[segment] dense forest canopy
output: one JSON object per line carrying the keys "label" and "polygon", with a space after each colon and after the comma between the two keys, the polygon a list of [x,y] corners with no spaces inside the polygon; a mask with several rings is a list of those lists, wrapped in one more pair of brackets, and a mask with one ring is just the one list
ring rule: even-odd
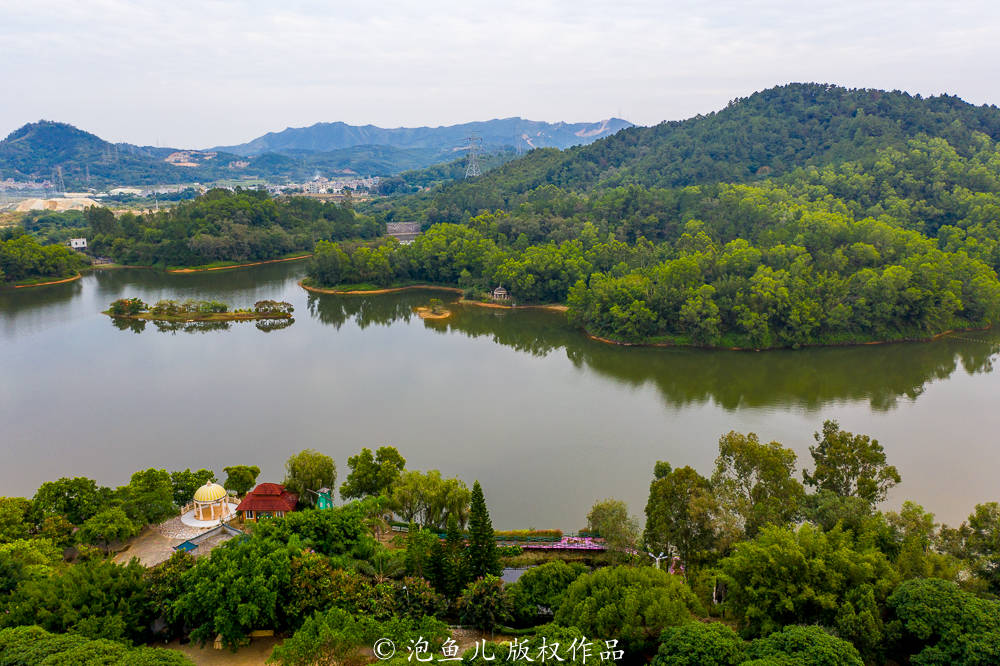
{"label": "dense forest canopy", "polygon": [[170,209],[142,214],[127,212],[118,216],[103,208],[88,208],[87,217],[92,235],[91,248],[96,253],[108,256],[120,263],[136,265],[169,265],[192,266],[218,262],[274,259],[291,252],[309,252],[317,240],[326,240],[376,237],[384,228],[371,217],[356,214],[351,207],[304,197],[273,199],[264,192],[214,189],[190,202],[182,202]]}
{"label": "dense forest canopy", "polygon": [[715,184],[670,188],[630,185],[578,193],[547,184],[526,192],[515,206],[466,218],[463,225],[435,224],[411,246],[319,246],[311,275],[319,284],[396,282],[414,280],[451,283],[484,291],[502,283],[519,302],[568,302],[572,319],[596,334],[627,341],[662,341],[755,348],[924,337],[946,330],[990,325],[1000,314],[1000,248],[1000,150],[991,138],[977,133],[962,152],[943,138],[919,137],[875,153],[870,160],[798,168],[784,176],[747,184]]}
{"label": "dense forest canopy", "polygon": [[543,148],[472,181],[458,182],[429,195],[396,203],[389,214],[409,219],[458,222],[483,210],[512,209],[523,201],[525,194],[545,184],[577,192],[620,186],[675,187],[722,182],[749,182],[785,174],[797,168],[860,160],[868,164],[880,150],[891,147],[902,149],[910,139],[923,135],[945,139],[963,154],[978,143],[977,133],[1000,140],[1000,110],[993,106],[976,107],[952,96],[923,98],[905,93],[866,89],[849,89],[825,84],[805,83],[772,88],[732,102],[723,110],[681,121],[664,122],[654,127],[631,127],[592,144],[561,151]]}

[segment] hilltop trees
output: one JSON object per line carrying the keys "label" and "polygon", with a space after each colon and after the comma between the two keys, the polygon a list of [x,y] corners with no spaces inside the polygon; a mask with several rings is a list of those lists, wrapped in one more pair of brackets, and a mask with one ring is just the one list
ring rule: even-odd
{"label": "hilltop trees", "polygon": [[787,525],[797,517],[805,493],[800,483],[793,478],[796,462],[795,453],[776,442],[762,444],[755,433],[744,435],[731,431],[719,440],[719,452],[711,482],[723,508],[735,514],[748,537],[752,537],[766,524]]}
{"label": "hilltop trees", "polygon": [[661,553],[677,553],[688,566],[701,559],[714,547],[716,539],[718,504],[710,482],[690,467],[672,469],[668,463],[660,461],[656,464],[645,510],[646,520],[643,540],[647,548],[651,549],[654,555]]}
{"label": "hilltop trees", "polygon": [[306,449],[288,458],[286,465],[286,476],[284,482],[285,487],[291,492],[297,493],[301,503],[315,504],[315,495],[307,491],[316,491],[324,487],[334,488],[337,474],[335,462],[331,457],[311,449]]}
{"label": "hilltop trees", "polygon": [[438,469],[425,472],[411,470],[403,472],[393,485],[390,497],[390,504],[395,512],[408,522],[412,521],[441,530],[445,527],[450,517],[454,516],[459,525],[464,526],[469,517],[469,506],[471,494],[465,483],[458,479],[444,479]]}
{"label": "hilltop trees", "polygon": [[629,514],[628,507],[623,501],[611,498],[596,502],[591,508],[587,516],[587,530],[596,533],[603,537],[614,559],[621,561],[626,561],[633,558],[639,537],[639,530],[635,519]]}
{"label": "hilltop trees", "polygon": [[255,466],[238,465],[227,467],[223,469],[227,476],[223,486],[226,490],[230,490],[241,496],[246,494],[255,486],[256,480],[260,472],[259,467]]}
{"label": "hilltop trees", "polygon": [[220,261],[272,260],[292,251],[309,251],[318,240],[371,238],[378,234],[380,225],[370,218],[358,215],[349,207],[298,197],[280,200],[272,199],[264,191],[212,189],[190,202],[182,202],[168,210],[140,215],[127,213],[116,219],[106,208],[92,208],[87,211],[93,235],[91,246],[96,252],[110,256],[120,263],[144,265],[200,265]]}
{"label": "hilltop trees", "polygon": [[370,449],[365,448],[358,454],[347,459],[350,471],[340,489],[340,494],[342,499],[358,498],[366,496],[389,495],[393,485],[399,478],[406,464],[405,460],[393,446],[383,446],[378,448],[374,455]]}
{"label": "hilltop trees", "polygon": [[193,473],[189,468],[182,471],[171,472],[170,477],[173,490],[173,501],[176,506],[181,507],[191,501],[196,490],[207,483],[214,483],[216,480],[215,472],[207,469],[200,469]]}
{"label": "hilltop trees", "polygon": [[812,472],[804,471],[803,476],[806,484],[820,491],[828,491],[840,497],[857,497],[872,506],[885,499],[887,491],[900,481],[900,476],[895,467],[887,464],[884,451],[877,441],[865,435],[856,435],[842,430],[834,419],[823,422],[822,437],[819,432],[813,435],[818,445],[809,447],[816,467]]}

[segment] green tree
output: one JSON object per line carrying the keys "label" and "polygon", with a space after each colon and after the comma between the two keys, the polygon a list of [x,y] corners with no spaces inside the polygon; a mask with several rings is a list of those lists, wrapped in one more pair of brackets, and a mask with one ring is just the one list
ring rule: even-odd
{"label": "green tree", "polygon": [[473,485],[469,523],[469,537],[467,553],[468,575],[473,578],[478,578],[488,576],[498,576],[502,571],[491,521],[481,486],[478,480]]}
{"label": "green tree", "polygon": [[437,535],[429,530],[423,529],[411,522],[409,526],[406,541],[405,570],[408,575],[428,578],[432,578],[430,561],[434,546],[438,539]]}
{"label": "green tree", "polygon": [[291,560],[296,553],[295,547],[255,536],[246,540],[234,539],[214,549],[209,557],[199,559],[195,566],[183,573],[180,578],[182,591],[174,603],[175,618],[192,628],[191,638],[203,643],[221,635],[224,645],[234,648],[242,642],[250,631],[263,627],[272,627],[279,630],[286,628],[285,604],[290,595],[292,572]]}
{"label": "green tree", "polygon": [[874,658],[883,645],[885,634],[882,619],[883,603],[897,582],[897,575],[884,553],[873,548],[856,548],[850,535],[837,528],[829,532],[821,532],[806,524],[796,531],[774,526],[765,527],[755,539],[737,544],[731,555],[720,561],[720,571],[728,589],[725,604],[740,622],[744,636],[749,638],[765,636],[791,624],[818,624],[834,628],[840,636],[850,641],[864,654]]}
{"label": "green tree", "polygon": [[569,585],[587,571],[587,567],[581,563],[575,562],[568,563],[561,560],[555,560],[538,566],[529,568],[511,587],[511,595],[517,594],[522,596],[525,602],[531,605],[531,616],[537,615],[539,607],[548,609],[554,613],[559,607]]}
{"label": "green tree", "polygon": [[372,495],[389,495],[393,485],[399,478],[405,466],[406,461],[393,446],[384,446],[378,448],[374,455],[369,448],[363,448],[360,453],[348,459],[349,474],[340,489],[340,494],[343,499],[356,498]]}
{"label": "green tree", "polygon": [[403,472],[391,491],[390,504],[394,511],[407,522],[415,521],[425,526],[429,526],[440,530],[446,526],[448,519],[453,513],[461,526],[468,520],[471,494],[466,485],[458,479],[444,479],[439,470],[431,470],[426,473],[412,470]]}
{"label": "green tree", "polygon": [[207,483],[216,483],[216,477],[213,471],[205,469],[200,469],[193,473],[189,468],[182,471],[175,471],[170,474],[174,506],[181,507],[191,501],[196,490]]}
{"label": "green tree", "polygon": [[133,522],[122,508],[114,507],[102,511],[84,522],[77,533],[77,537],[80,542],[103,547],[108,553],[114,544],[118,544],[138,534],[141,528]]}
{"label": "green tree", "polygon": [[335,462],[332,458],[311,449],[306,449],[290,457],[286,463],[286,474],[284,485],[290,491],[298,494],[301,502],[315,504],[315,495],[307,491],[316,491],[324,487],[334,488],[337,474]]}
{"label": "green tree", "polygon": [[570,584],[555,616],[556,624],[578,627],[585,635],[620,640],[628,655],[652,650],[661,632],[667,627],[682,624],[692,619],[692,612],[704,612],[695,596],[679,577],[650,567],[617,566],[599,569],[592,573],[582,575]]}
{"label": "green tree", "polygon": [[813,434],[818,445],[809,447],[815,466],[813,472],[803,471],[805,484],[821,490],[829,490],[841,496],[856,496],[866,501],[872,506],[885,499],[887,491],[902,480],[895,467],[887,464],[884,450],[878,442],[865,435],[857,435],[841,430],[838,423],[832,419],[823,423],[822,433]]}
{"label": "green tree", "polygon": [[469,580],[466,545],[456,517],[452,514],[448,520],[447,535],[442,550],[440,561],[440,584],[439,591],[450,599],[456,598]]}
{"label": "green tree", "polygon": [[8,542],[28,537],[30,527],[28,517],[31,511],[31,502],[25,498],[15,497],[0,497],[0,543]]}
{"label": "green tree", "polygon": [[720,622],[691,622],[665,629],[659,639],[659,647],[656,655],[652,661],[653,666],[734,666],[744,661],[745,644],[736,632]]}
{"label": "green tree", "polygon": [[927,664],[1000,664],[1000,604],[993,600],[982,599],[959,588],[955,583],[938,579],[913,579],[901,583],[887,601],[893,623],[901,635],[896,647],[898,653],[892,656],[900,663]]}
{"label": "green tree", "polygon": [[144,583],[148,593],[153,615],[166,619],[166,627],[158,637],[169,639],[181,635],[183,631],[183,624],[179,622],[174,611],[174,601],[183,593],[182,578],[185,573],[195,565],[195,558],[187,552],[177,551],[170,556],[167,560],[147,569],[144,575]]}
{"label": "green tree", "polygon": [[752,641],[746,649],[746,658],[754,661],[748,663],[807,664],[817,666],[863,666],[864,662],[856,648],[851,643],[829,633],[819,626],[788,626],[763,638]]}
{"label": "green tree", "polygon": [[242,496],[249,492],[255,485],[257,477],[260,473],[259,467],[255,466],[238,465],[236,466],[225,467],[223,470],[227,477],[223,485],[226,490],[234,491],[237,495]]}
{"label": "green tree", "polygon": [[709,482],[690,467],[673,469],[665,462],[660,461],[656,465],[645,510],[646,522],[643,538],[645,545],[655,554],[676,552],[688,566],[704,558],[704,554],[713,548],[717,535],[716,517],[718,507]]}
{"label": "green tree", "polygon": [[109,504],[113,492],[110,488],[99,487],[94,480],[85,477],[67,478],[63,477],[56,481],[43,483],[35,493],[33,506],[42,516],[55,515],[62,515],[75,525],[80,525],[87,519],[99,512]]}
{"label": "green tree", "polygon": [[118,641],[140,641],[148,638],[148,628],[153,620],[148,594],[143,579],[145,568],[134,558],[128,565],[122,565],[100,560],[85,561],[68,568],[61,573],[23,582],[7,607],[8,612],[0,621],[4,626],[36,625],[53,632],[71,632],[93,638],[105,638]]}
{"label": "green tree", "polygon": [[180,652],[161,648],[142,647],[132,648],[118,642],[102,639],[93,640],[84,636],[72,634],[50,633],[37,626],[23,626],[0,630],[0,652],[5,666],[67,666],[74,665],[96,666],[108,664],[119,666],[193,666],[193,662]]}
{"label": "green tree", "polygon": [[988,585],[989,591],[995,594],[1000,593],[1000,504],[993,502],[977,504],[964,527],[965,539],[965,554],[971,561],[973,572]]}
{"label": "green tree", "polygon": [[471,582],[463,591],[457,603],[462,622],[476,627],[484,631],[493,631],[497,625],[509,621],[513,618],[511,603],[505,591],[503,582],[498,576],[488,574]]}
{"label": "green tree", "polygon": [[777,442],[762,444],[755,433],[744,435],[733,431],[720,438],[719,451],[711,483],[723,508],[738,517],[747,536],[751,538],[766,524],[789,525],[799,514],[804,492],[802,485],[794,478],[796,454]]}
{"label": "green tree", "polygon": [[370,616],[352,614],[341,609],[335,608],[312,616],[290,637],[274,648],[269,663],[276,663],[282,666],[353,665],[359,666],[370,662],[370,655],[363,652],[380,639],[387,639],[400,648],[419,639],[427,641],[429,655],[439,650],[444,640],[450,636],[446,625],[432,617],[410,618],[395,618],[385,621],[380,621]]}
{"label": "green tree", "polygon": [[635,558],[631,551],[635,551],[638,545],[639,535],[638,525],[633,517],[629,514],[628,507],[623,501],[610,498],[595,503],[588,514],[587,519],[589,531],[596,532],[605,539],[606,545],[614,560],[623,561]]}
{"label": "green tree", "polygon": [[173,501],[174,494],[170,476],[164,469],[150,469],[133,473],[129,485],[120,489],[119,493],[123,500],[122,507],[131,519],[140,524],[157,523],[177,513]]}

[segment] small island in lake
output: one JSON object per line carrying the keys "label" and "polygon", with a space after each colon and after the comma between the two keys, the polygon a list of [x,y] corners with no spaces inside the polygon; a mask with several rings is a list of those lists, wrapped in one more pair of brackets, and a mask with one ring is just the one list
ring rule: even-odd
{"label": "small island in lake", "polygon": [[444,319],[451,316],[451,311],[444,307],[443,302],[438,298],[431,298],[428,306],[415,307],[415,310],[420,318],[425,319]]}
{"label": "small island in lake", "polygon": [[223,302],[188,299],[184,301],[161,300],[150,306],[138,298],[124,298],[114,301],[104,313],[114,318],[174,322],[196,322],[241,321],[280,319],[291,319],[294,308],[291,304],[283,301],[263,300],[256,302],[252,308],[240,308],[231,310],[229,305]]}

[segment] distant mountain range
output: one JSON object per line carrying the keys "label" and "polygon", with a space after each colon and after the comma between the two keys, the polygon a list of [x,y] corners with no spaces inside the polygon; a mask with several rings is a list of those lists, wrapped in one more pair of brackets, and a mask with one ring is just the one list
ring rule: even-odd
{"label": "distant mountain range", "polygon": [[522,149],[546,147],[565,148],[576,145],[587,144],[633,125],[617,117],[594,123],[547,123],[515,117],[447,126],[385,129],[372,125],[354,126],[341,122],[319,123],[303,128],[288,128],[280,132],[271,132],[244,144],[216,147],[211,150],[246,156],[260,155],[269,152],[323,152],[363,145],[383,145],[409,149],[431,149],[447,156],[464,150],[469,136],[477,136],[486,150],[507,147]]}
{"label": "distant mountain range", "polygon": [[490,152],[541,147],[566,147],[589,143],[632,125],[618,118],[595,123],[547,123],[513,118],[442,127],[385,129],[369,125],[357,127],[341,123],[325,123],[268,134],[242,145],[204,150],[190,150],[112,143],[68,124],[44,120],[21,127],[0,142],[0,182],[10,177],[16,181],[48,180],[67,189],[104,186],[215,181],[221,179],[262,178],[299,182],[320,173],[326,176],[358,174],[388,176],[453,160],[463,155],[467,136],[479,136],[482,150]]}

